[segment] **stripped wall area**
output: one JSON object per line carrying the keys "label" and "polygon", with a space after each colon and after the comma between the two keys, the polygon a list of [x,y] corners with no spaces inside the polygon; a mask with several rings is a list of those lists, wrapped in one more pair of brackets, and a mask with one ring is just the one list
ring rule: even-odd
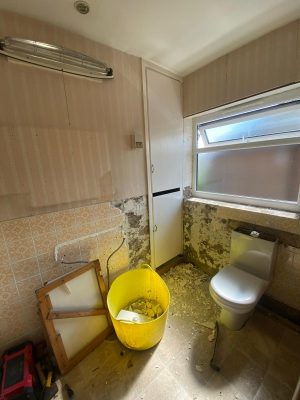
{"label": "stripped wall area", "polygon": [[279,241],[279,245],[272,283],[266,293],[270,297],[300,312],[300,233],[299,218],[287,218],[287,214],[292,213],[279,212],[252,207],[252,211],[246,206],[230,204],[221,204],[217,202],[190,198],[185,200],[184,205],[184,254],[188,261],[200,267],[206,272],[212,275],[229,263],[231,232],[239,227],[244,227],[273,234]]}

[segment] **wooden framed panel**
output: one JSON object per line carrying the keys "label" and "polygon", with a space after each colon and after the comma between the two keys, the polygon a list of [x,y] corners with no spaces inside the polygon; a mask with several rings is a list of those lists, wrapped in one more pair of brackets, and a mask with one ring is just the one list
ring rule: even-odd
{"label": "wooden framed panel", "polygon": [[100,263],[96,260],[73,272],[51,282],[36,292],[42,318],[48,337],[51,346],[61,373],[64,374],[70,370],[105,339],[112,331],[112,325],[107,307],[107,292],[101,272]]}

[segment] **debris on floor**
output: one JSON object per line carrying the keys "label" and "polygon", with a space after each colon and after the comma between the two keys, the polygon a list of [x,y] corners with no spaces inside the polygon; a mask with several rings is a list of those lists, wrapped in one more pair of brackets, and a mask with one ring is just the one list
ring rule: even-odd
{"label": "debris on floor", "polygon": [[208,335],[208,340],[211,342],[215,340],[216,338],[216,329],[213,329],[213,330],[209,336]]}
{"label": "debris on floor", "polygon": [[130,303],[124,309],[139,314],[146,316],[152,320],[157,318],[163,314],[163,310],[160,304],[155,300],[151,299],[140,298]]}
{"label": "debris on floor", "polygon": [[206,322],[202,322],[198,324],[209,329],[214,329],[215,327],[215,322],[211,321],[204,321]]}
{"label": "debris on floor", "polygon": [[196,365],[195,368],[198,372],[203,372],[203,369],[200,365]]}
{"label": "debris on floor", "polygon": [[[193,323],[207,328],[214,329],[216,317],[219,312],[218,308],[211,300],[208,288],[208,281],[210,277],[192,264],[182,264],[170,269],[163,277],[171,293],[170,316],[177,317],[187,317],[193,320]],[[199,330],[199,326],[194,329]]]}

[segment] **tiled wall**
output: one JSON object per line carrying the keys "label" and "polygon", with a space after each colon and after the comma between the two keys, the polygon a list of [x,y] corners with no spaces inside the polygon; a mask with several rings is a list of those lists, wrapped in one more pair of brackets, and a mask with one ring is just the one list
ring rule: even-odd
{"label": "tiled wall", "polygon": [[80,266],[80,264],[72,264],[64,265],[54,260],[54,249],[57,244],[62,245],[58,253],[59,260],[63,257],[65,261],[91,260],[99,258],[104,277],[106,276],[106,262],[108,257],[120,244],[125,236],[125,243],[117,253],[110,259],[110,265],[112,276],[130,267],[134,267],[143,262],[150,262],[148,215],[146,197],[142,196],[123,201],[118,203],[116,207],[110,203],[102,203],[84,207],[3,222],[0,225],[0,350],[18,341],[25,339],[37,340],[42,337],[42,326],[37,310],[35,292],[44,282],[58,277]]}
{"label": "tiled wall", "polygon": [[184,253],[188,260],[203,268],[207,273],[214,274],[219,269],[228,264],[230,251],[231,231],[241,226],[244,226],[253,229],[266,231],[273,234],[278,238],[280,243],[276,262],[274,270],[274,277],[271,285],[267,292],[268,295],[281,302],[295,309],[300,311],[300,234],[290,233],[299,230],[299,220],[287,222],[285,218],[266,215],[261,213],[252,213],[248,211],[228,208],[214,205],[210,205],[191,199],[187,199],[184,204]]}

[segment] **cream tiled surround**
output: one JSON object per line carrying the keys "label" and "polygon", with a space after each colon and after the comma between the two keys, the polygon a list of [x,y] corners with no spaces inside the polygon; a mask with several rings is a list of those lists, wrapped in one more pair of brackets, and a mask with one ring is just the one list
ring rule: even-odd
{"label": "cream tiled surround", "polygon": [[[42,337],[42,327],[36,305],[35,290],[45,282],[58,277],[80,266],[80,264],[64,265],[54,260],[54,248],[56,244],[76,239],[75,243],[67,244],[60,249],[59,257],[64,256],[65,261],[92,260],[98,257],[105,277],[106,261],[111,252],[118,247],[124,237],[123,226],[125,219],[125,213],[107,202],[99,204],[52,213],[8,221],[0,223],[0,331],[0,350],[22,339],[28,339],[36,340]],[[112,258],[110,263],[111,269],[120,271],[129,266],[129,253],[126,241],[121,249]],[[84,237],[95,234],[91,237]]]}
{"label": "cream tiled surround", "polygon": [[277,259],[274,271],[274,275],[272,283],[267,293],[274,298],[300,311],[300,290],[299,286],[300,278],[300,249],[290,246],[279,245],[279,247]]}

